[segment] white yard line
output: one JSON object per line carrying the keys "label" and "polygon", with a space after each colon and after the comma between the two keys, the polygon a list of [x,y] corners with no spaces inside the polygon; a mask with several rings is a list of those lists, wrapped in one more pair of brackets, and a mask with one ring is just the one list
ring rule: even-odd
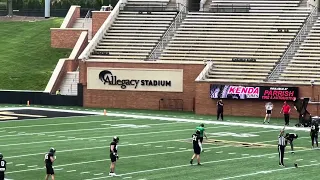
{"label": "white yard line", "polygon": [[[65,133],[74,132],[93,131],[100,130],[117,129],[123,129],[127,127],[106,127],[102,128],[96,128],[78,129],[67,130],[57,131],[41,132],[31,133],[33,132],[20,134],[8,135],[4,135],[0,137],[1,138],[7,137],[24,136],[39,135],[50,134]],[[181,123],[173,122],[171,123],[167,123],[149,124],[143,124],[146,126],[158,126],[170,124],[183,124]],[[16,133],[16,131],[14,131],[10,133]],[[64,137],[60,136],[58,137],[62,138]],[[128,127],[126,128],[133,129],[129,127]]]}
{"label": "white yard line", "polygon": [[[126,134],[118,135],[119,137],[132,136],[146,135],[153,134],[169,133],[176,132],[190,131],[194,130],[194,128],[192,129],[186,129],[172,130],[162,131],[150,132],[142,133]],[[97,137],[83,138],[70,139],[54,140],[50,141],[51,143],[54,142],[62,142],[69,141],[84,140],[108,138],[112,137],[114,136],[110,135],[108,136],[101,136]],[[37,144],[48,143],[48,141],[39,141],[35,142],[20,143],[14,144],[1,144],[0,147],[16,146],[23,145]],[[209,128],[212,129],[225,127],[227,126],[216,126],[214,127]],[[119,128],[118,126],[117,128]]]}
{"label": "white yard line", "polygon": [[[285,168],[279,168],[270,170],[260,171],[253,173],[249,173],[235,176],[231,176],[219,179],[216,180],[224,180],[235,179],[243,177],[253,176],[262,174],[266,174],[275,172],[288,170],[295,169],[295,167],[287,167]],[[320,164],[320,163],[314,163],[316,164],[311,164],[299,166],[299,168],[314,166],[319,166]]]}
{"label": "white yard line", "polygon": [[[164,152],[159,153],[147,154],[131,156],[121,157],[121,159],[129,159],[134,158],[145,157],[161,155],[168,154],[172,154],[186,152],[192,152],[192,149],[187,149],[187,150]],[[103,162],[111,159],[100,159],[98,160],[89,161],[73,163],[68,164],[60,165],[55,166],[55,168],[59,168],[69,166],[78,165],[94,163],[99,162]],[[30,169],[14,171],[10,171],[5,174],[8,174],[17,173],[31,171],[37,170],[41,170],[44,168],[33,168],[35,169]],[[205,148],[208,149],[217,149],[219,148],[230,147],[230,145],[224,145],[226,146],[213,147]]]}
{"label": "white yard line", "polygon": [[[256,155],[243,157],[235,158],[225,159],[212,161],[202,162],[202,164],[208,164],[224,162],[239,160],[254,158],[259,158],[268,156],[277,154],[279,153],[269,153],[271,154]],[[145,170],[132,172],[122,174],[119,176],[125,176],[129,175],[145,173],[150,172],[159,171],[164,170],[173,169],[190,166],[190,164],[182,164],[184,165],[170,166],[161,168]],[[104,177],[100,177],[87,179],[85,180],[91,180],[104,179],[111,178],[108,176],[102,176]],[[298,152],[307,151],[311,151],[311,149],[307,149],[309,150],[301,150]],[[309,166],[311,166],[310,164]],[[320,166],[320,163],[319,164]]]}

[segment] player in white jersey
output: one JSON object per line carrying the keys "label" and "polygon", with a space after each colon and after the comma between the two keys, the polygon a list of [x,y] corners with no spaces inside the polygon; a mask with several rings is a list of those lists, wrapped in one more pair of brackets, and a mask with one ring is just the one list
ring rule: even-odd
{"label": "player in white jersey", "polygon": [[266,113],[265,118],[263,124],[267,121],[265,120],[268,120],[268,124],[269,124],[271,115],[272,113],[273,108],[273,104],[270,102],[269,102],[265,104]]}

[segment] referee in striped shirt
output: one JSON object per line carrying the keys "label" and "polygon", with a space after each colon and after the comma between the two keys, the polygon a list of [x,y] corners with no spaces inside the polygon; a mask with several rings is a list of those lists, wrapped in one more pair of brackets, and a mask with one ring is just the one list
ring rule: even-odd
{"label": "referee in striped shirt", "polygon": [[286,141],[284,135],[284,130],[281,130],[278,138],[278,144],[279,160],[279,166],[284,167],[285,167],[283,162],[285,149],[286,143]]}

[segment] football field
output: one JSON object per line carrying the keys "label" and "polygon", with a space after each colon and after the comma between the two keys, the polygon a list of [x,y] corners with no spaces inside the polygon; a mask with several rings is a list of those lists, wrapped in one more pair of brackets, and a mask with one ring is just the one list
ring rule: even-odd
{"label": "football field", "polygon": [[[211,119],[185,119],[178,116],[168,117],[144,113],[132,114],[111,113],[106,116],[95,113],[88,114],[88,111],[61,111],[57,109],[40,108],[34,109],[10,109],[6,109],[0,109],[0,114],[3,122],[0,122],[0,150],[8,164],[5,178],[13,180],[43,180],[45,175],[44,163],[43,161],[45,153],[52,147],[56,148],[56,154],[57,158],[54,164],[56,180],[85,180],[116,179],[149,180],[153,179],[162,180],[184,180],[205,179],[226,180],[230,179],[245,180],[303,179],[314,180],[319,179],[318,174],[320,166],[320,150],[312,150],[309,133],[305,128],[290,128],[285,132],[296,133],[300,136],[294,142],[295,154],[290,154],[290,145],[287,146],[284,163],[287,167],[278,167],[277,137],[282,126],[256,124],[244,122],[240,125],[231,121],[218,122]],[[201,155],[202,166],[188,164],[193,153],[191,139],[197,125],[204,122],[208,137],[203,146],[205,151]],[[109,145],[115,135],[121,139],[118,150],[119,158],[116,168],[117,177],[109,177]],[[294,168],[294,163],[298,164],[298,168]]]}

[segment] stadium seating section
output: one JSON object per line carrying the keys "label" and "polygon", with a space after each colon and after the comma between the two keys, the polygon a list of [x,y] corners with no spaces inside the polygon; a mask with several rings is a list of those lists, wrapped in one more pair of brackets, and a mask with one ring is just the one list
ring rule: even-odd
{"label": "stadium seating section", "polygon": [[[279,62],[282,56],[310,15],[312,9],[301,5],[301,0],[212,0],[208,0],[205,6],[210,8],[208,12],[198,11],[192,11],[188,12],[168,44],[164,47],[158,60],[163,62],[172,61],[212,61],[213,65],[206,74],[207,80],[238,82],[259,82],[266,81],[268,76]],[[178,12],[162,8],[172,2],[168,0],[149,0],[148,2],[140,0],[129,0],[116,19],[111,28],[107,30],[104,37],[100,41],[91,55],[90,59],[123,60],[146,60],[163,36],[168,28],[174,21]],[[314,26],[306,39],[303,43],[286,69],[280,77],[280,81],[294,82],[304,82],[320,76],[316,73],[320,70],[320,64],[318,64],[319,55],[320,19]],[[222,9],[248,7],[247,12],[231,13]],[[235,58],[244,59],[254,59],[254,61],[234,61]]]}

